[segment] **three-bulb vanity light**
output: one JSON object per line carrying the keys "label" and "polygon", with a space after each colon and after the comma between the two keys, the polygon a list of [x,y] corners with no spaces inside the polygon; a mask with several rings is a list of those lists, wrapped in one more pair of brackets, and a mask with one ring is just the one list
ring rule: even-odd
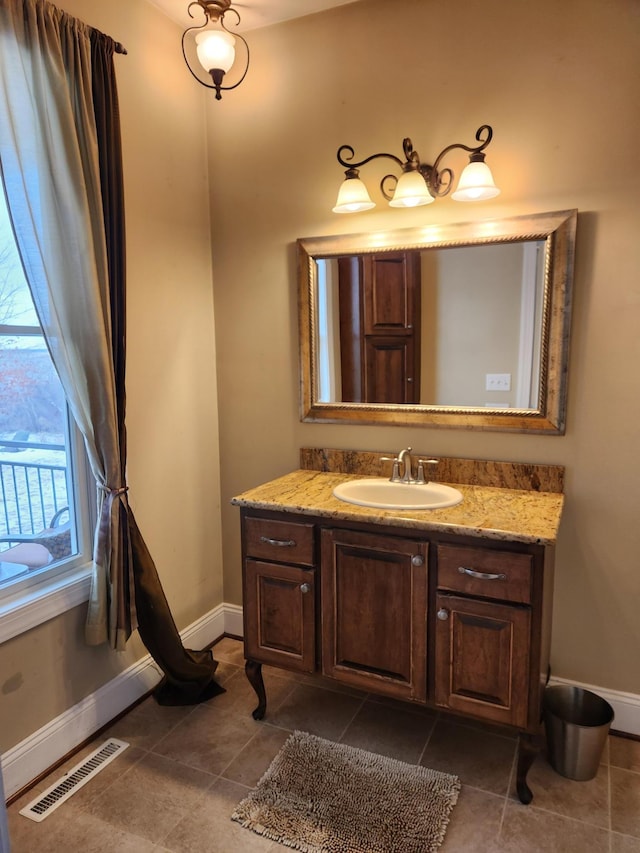
{"label": "three-bulb vanity light", "polygon": [[422,163],[409,138],[403,139],[404,161],[390,153],[376,153],[358,162],[353,162],[354,150],[350,145],[342,145],[337,152],[338,162],[346,168],[345,179],[340,188],[334,212],[339,213],[361,212],[375,207],[365,185],[359,176],[359,168],[378,158],[392,159],[402,170],[400,177],[390,174],[382,178],[380,185],[382,193],[392,207],[415,207],[432,203],[436,198],[446,196],[452,188],[454,174],[450,168],[439,168],[444,157],[453,149],[461,149],[469,153],[469,162],[462,173],[456,189],[451,196],[455,201],[483,201],[497,196],[500,191],[495,185],[491,172],[485,161],[484,151],[492,140],[493,132],[489,125],[482,125],[476,133],[476,139],[480,144],[474,148],[458,143],[445,147],[436,158],[433,165]]}
{"label": "three-bulb vanity light", "polygon": [[[182,49],[185,62],[193,77],[202,85],[215,90],[217,101],[222,98],[221,92],[236,88],[244,80],[249,66],[249,49],[246,41],[239,33],[234,37],[228,30],[225,24],[225,16],[229,11],[236,16],[238,25],[241,17],[236,10],[231,8],[231,0],[194,0],[188,7],[189,16],[193,18],[192,7],[197,6],[204,12],[205,19],[203,24],[187,28],[182,36]],[[246,65],[239,80],[232,85],[222,86],[225,75],[235,63],[235,46],[236,38],[242,42],[246,50]],[[191,34],[199,30],[195,36],[197,56],[201,66],[210,76],[212,82],[207,82],[192,69],[184,43],[191,41]]]}

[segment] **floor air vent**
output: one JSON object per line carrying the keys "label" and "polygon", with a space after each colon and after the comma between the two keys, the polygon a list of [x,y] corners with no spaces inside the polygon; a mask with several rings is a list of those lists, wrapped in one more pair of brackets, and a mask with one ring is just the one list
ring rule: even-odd
{"label": "floor air vent", "polygon": [[74,767],[27,806],[21,810],[20,814],[36,822],[40,822],[119,755],[129,744],[111,737],[85,759]]}

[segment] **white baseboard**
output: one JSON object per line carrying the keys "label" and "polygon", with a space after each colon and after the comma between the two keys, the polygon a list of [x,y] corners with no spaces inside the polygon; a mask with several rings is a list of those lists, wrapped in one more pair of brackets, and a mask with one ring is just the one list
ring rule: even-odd
{"label": "white baseboard", "polygon": [[[146,694],[159,682],[161,674],[151,657],[147,655],[93,693],[1,756],[5,795],[10,797],[45,771]],[[241,637],[243,633],[242,606],[229,604],[221,604],[180,633],[185,646],[198,649],[206,647],[224,634]],[[590,690],[603,698],[613,707],[615,715],[612,729],[640,737],[640,696],[601,688],[553,677],[550,684],[568,684]]]}
{"label": "white baseboard", "polygon": [[[155,687],[161,678],[161,672],[148,654],[90,695],[3,754],[1,758],[6,798],[10,797],[53,765]],[[181,639],[186,647],[197,649],[204,648],[226,633],[242,636],[242,609],[234,605],[221,604],[181,632]],[[240,618],[238,631],[238,610]]]}
{"label": "white baseboard", "polygon": [[236,637],[243,637],[243,610],[242,606],[229,604],[224,604],[224,633]]}

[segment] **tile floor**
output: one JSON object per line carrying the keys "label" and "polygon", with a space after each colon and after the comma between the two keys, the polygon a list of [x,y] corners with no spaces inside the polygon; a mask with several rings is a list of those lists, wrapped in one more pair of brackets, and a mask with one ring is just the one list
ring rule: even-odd
{"label": "tile floor", "polygon": [[[291,850],[264,839],[229,820],[235,804],[253,787],[294,728],[408,761],[458,774],[463,785],[441,852],[495,853],[541,851],[572,853],[640,853],[640,742],[610,736],[598,777],[588,782],[573,782],[556,774],[540,756],[527,777],[534,792],[533,805],[523,806],[512,794],[516,739],[502,730],[461,722],[424,709],[375,697],[311,678],[293,676],[276,669],[264,669],[269,704],[265,721],[257,722],[250,717],[256,698],[243,673],[242,643],[225,637],[213,649],[220,663],[218,675],[228,692],[196,708],[161,708],[148,698],[97,740],[99,744],[109,734],[130,742],[130,747],[39,825],[17,813],[37,795],[32,790],[8,809],[12,853],[256,853]],[[38,786],[42,791],[60,777],[63,767]],[[67,763],[69,768],[82,759],[82,752]]]}

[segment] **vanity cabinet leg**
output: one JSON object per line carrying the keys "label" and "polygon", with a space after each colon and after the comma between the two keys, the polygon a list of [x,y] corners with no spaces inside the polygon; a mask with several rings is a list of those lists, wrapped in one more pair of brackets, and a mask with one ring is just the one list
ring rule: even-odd
{"label": "vanity cabinet leg", "polygon": [[517,771],[516,788],[518,796],[521,802],[526,805],[530,804],[533,798],[533,794],[527,783],[526,778],[529,771],[539,751],[539,746],[535,737],[526,733],[520,733],[518,743]]}
{"label": "vanity cabinet leg", "polygon": [[245,664],[245,671],[247,678],[258,696],[258,705],[252,713],[254,720],[262,720],[266,711],[266,695],[262,673],[262,664],[248,659]]}

